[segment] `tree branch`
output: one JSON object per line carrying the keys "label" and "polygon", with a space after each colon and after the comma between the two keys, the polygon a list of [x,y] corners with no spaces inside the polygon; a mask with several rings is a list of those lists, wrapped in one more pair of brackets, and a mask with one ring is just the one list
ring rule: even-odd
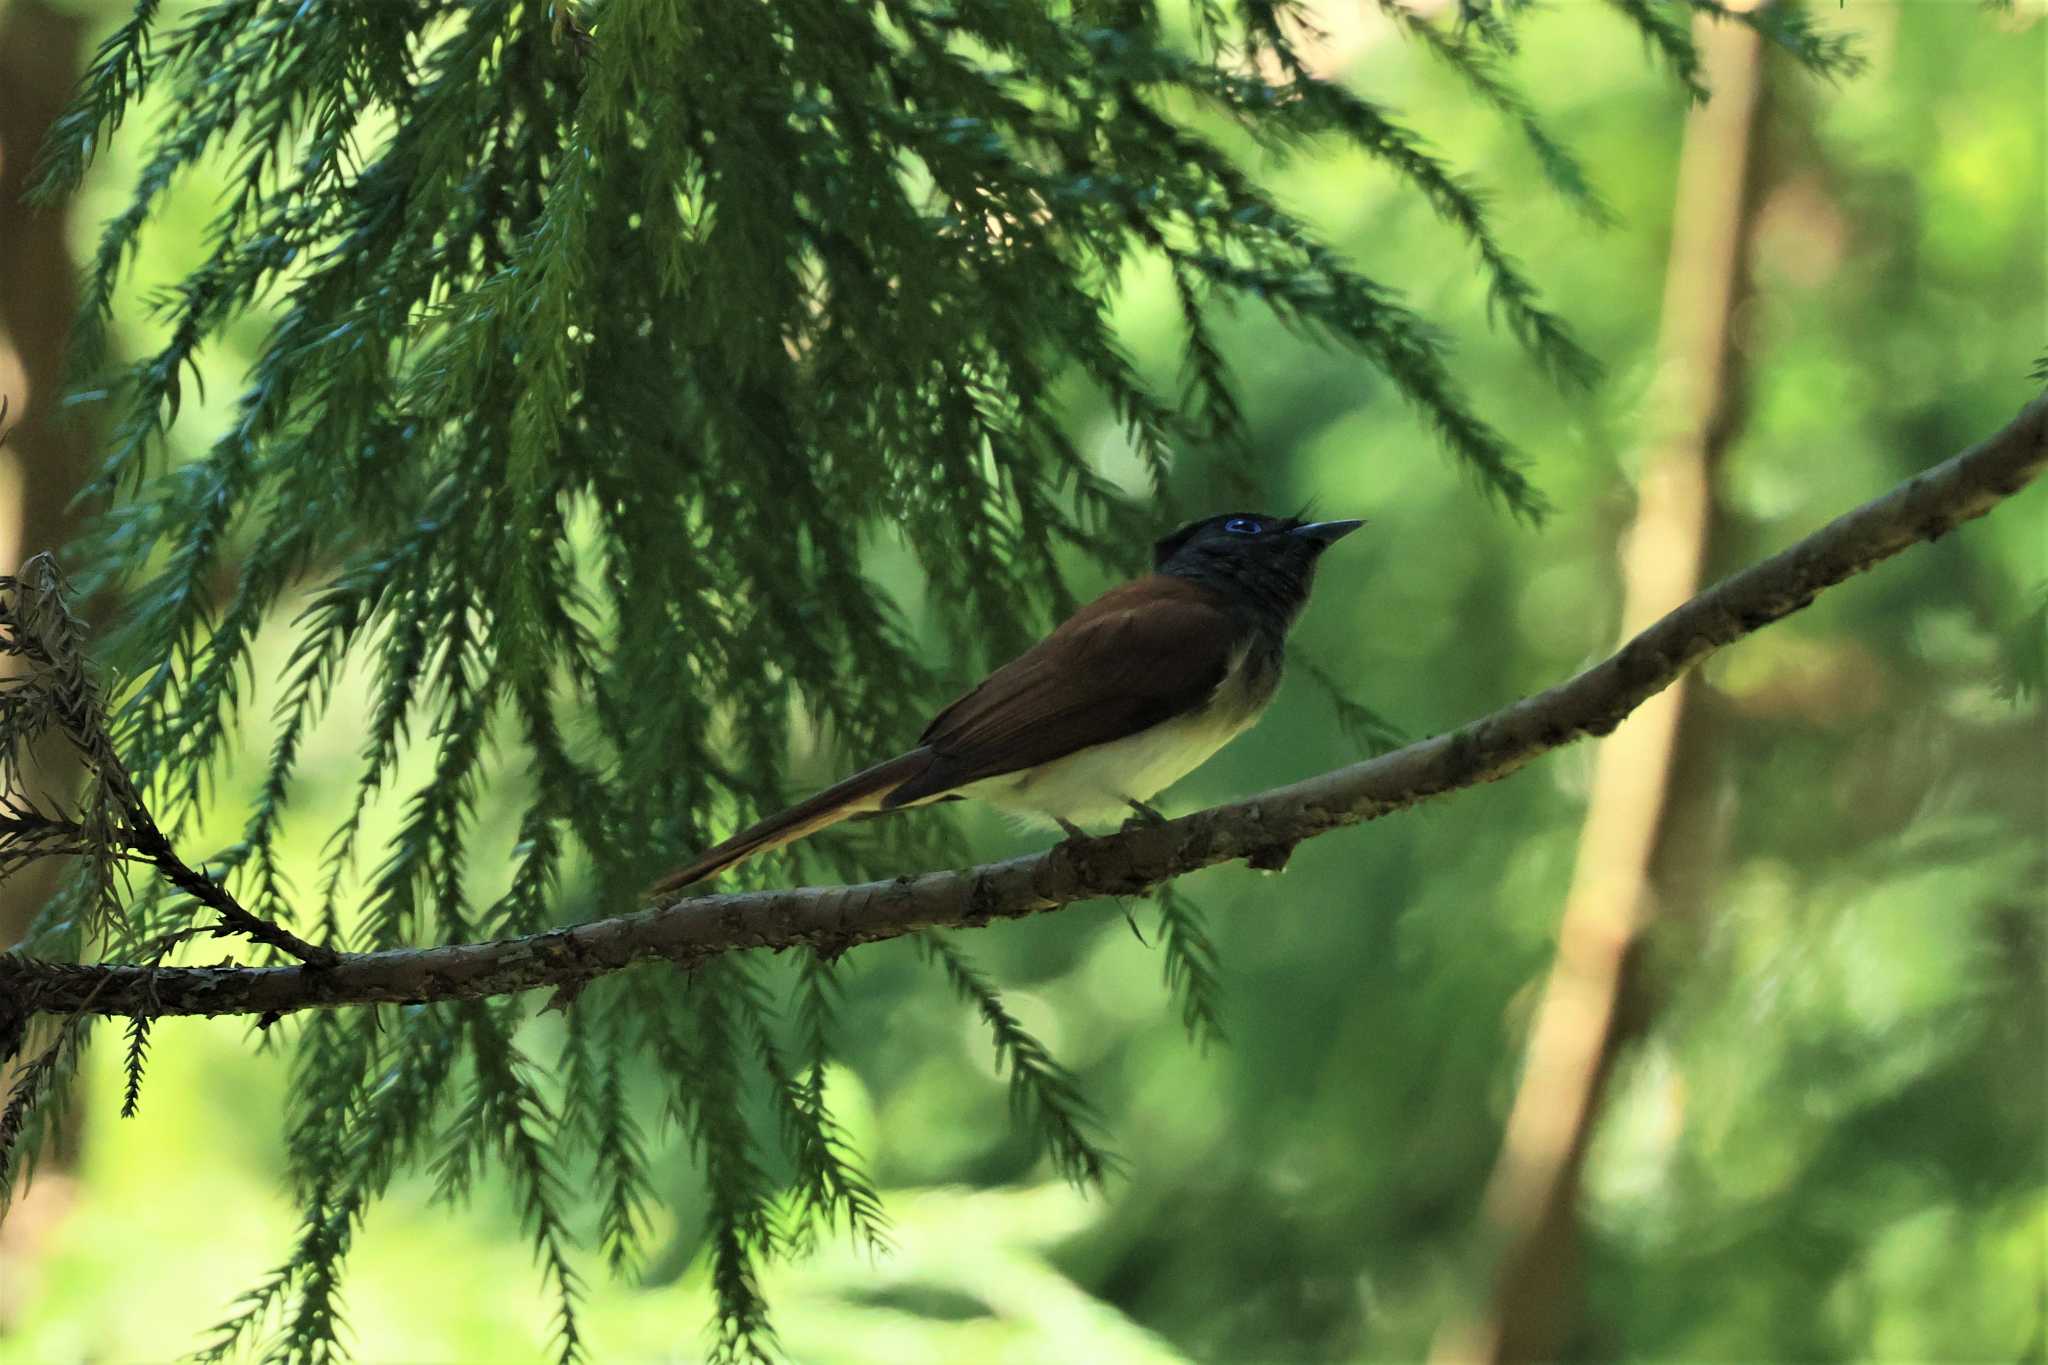
{"label": "tree branch", "polygon": [[195,901],[216,911],[223,923],[212,931],[219,935],[237,933],[276,948],[313,966],[332,966],[344,956],[333,949],[308,942],[281,925],[268,921],[246,909],[220,882],[185,863],[137,797],[125,805],[133,827],[127,834],[129,848],[154,865],[164,878]]}
{"label": "tree branch", "polygon": [[1234,804],[993,864],[864,884],[701,897],[530,936],[481,943],[344,955],[330,966],[182,968],[70,964],[0,955],[0,1003],[17,1016],[42,1012],[117,1015],[259,1014],[265,1021],[299,1009],[358,1003],[470,1000],[541,987],[569,988],[647,958],[664,958],[688,966],[736,949],[808,946],[827,953],[932,927],[975,926],[1099,897],[1134,895],[1187,872],[1235,859],[1269,862],[1305,839],[1398,811],[1435,796],[1508,776],[1544,753],[1585,736],[1603,733],[1716,649],[1808,605],[1818,593],[1921,541],[1931,541],[2016,493],[2048,466],[2048,394],[1995,435],[1685,602],[1598,666],[1452,732]]}

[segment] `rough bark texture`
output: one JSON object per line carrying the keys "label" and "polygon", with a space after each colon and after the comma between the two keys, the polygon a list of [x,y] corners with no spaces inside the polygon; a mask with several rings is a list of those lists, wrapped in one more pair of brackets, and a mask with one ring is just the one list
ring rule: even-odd
{"label": "rough bark texture", "polygon": [[0,1002],[16,1015],[85,1011],[107,1015],[275,1014],[339,1004],[470,999],[544,987],[568,988],[644,959],[663,958],[687,965],[736,949],[803,945],[830,952],[931,927],[980,925],[1102,896],[1137,895],[1172,877],[1237,858],[1269,864],[1302,840],[1385,815],[1446,792],[1506,777],[1539,756],[1589,734],[1603,734],[1713,651],[1809,604],[1816,594],[1919,542],[1937,538],[2016,493],[2048,466],[2048,396],[2031,403],[2007,428],[1684,603],[1597,666],[1456,731],[1238,803],[990,865],[858,885],[703,897],[518,939],[343,956],[334,966],[171,968],[64,964],[0,955]]}

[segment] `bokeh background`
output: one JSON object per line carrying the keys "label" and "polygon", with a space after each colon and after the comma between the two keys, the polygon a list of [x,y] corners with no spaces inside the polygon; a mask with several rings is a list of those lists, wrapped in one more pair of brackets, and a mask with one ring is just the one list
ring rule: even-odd
{"label": "bokeh background", "polygon": [[[2047,744],[2036,677],[2048,557],[2040,489],[1958,534],[1905,555],[1715,659],[1690,699],[1667,843],[1686,868],[1686,894],[1657,924],[1586,1169],[1568,1338],[1577,1353],[1663,1360],[2019,1360],[2048,1351]],[[848,958],[839,1111],[886,1193],[897,1249],[879,1262],[838,1245],[769,1278],[782,1344],[797,1361],[1295,1361],[1413,1359],[1488,1290],[1483,1200],[1574,870],[1595,751],[1582,745],[1504,782],[1303,846],[1282,878],[1226,867],[1186,880],[1221,950],[1226,1045],[1191,1047],[1161,982],[1161,957],[1102,904],[969,937],[1021,1016],[1083,1080],[1127,1169],[1095,1198],[1061,1186],[1010,1122],[984,1029],[901,944]],[[1591,395],[1560,395],[1488,321],[1468,258],[1422,205],[1365,162],[1308,152],[1257,174],[1454,336],[1463,383],[1524,450],[1556,513],[1539,529],[1510,520],[1457,474],[1376,375],[1250,313],[1223,324],[1260,454],[1259,496],[1374,522],[1330,559],[1298,651],[1412,737],[1446,729],[1569,675],[1613,645],[1622,611],[1621,544],[1661,421],[1658,340],[1687,111],[1681,91],[1602,8],[1572,0],[1532,27],[1515,69],[1555,133],[1582,153],[1619,222],[1598,230],[1542,189],[1526,145],[1376,14],[1325,4],[1324,71],[1410,113],[1494,198],[1503,234],[1611,373]],[[1860,34],[1869,71],[1833,88],[1764,57],[1752,190],[1738,221],[1753,266],[1728,315],[1737,401],[1713,483],[1709,574],[1742,565],[2000,427],[2035,389],[2028,372],[2048,338],[2048,27],[2041,6],[1855,2],[1818,16]],[[285,1251],[295,1219],[279,1188],[283,1064],[239,1022],[163,1021],[139,1117],[119,1120],[120,1052],[107,1030],[88,1070],[77,1140],[0,1230],[0,1362],[155,1360],[185,1353]],[[0,0],[0,389],[32,407],[0,483],[7,558],[54,541],[93,436],[46,423],[67,278],[139,170],[126,134],[63,212],[26,216],[17,193],[38,123],[118,11],[96,0]],[[358,1241],[346,1303],[363,1360],[499,1361],[540,1357],[550,1312],[511,1201],[486,1184],[466,1210],[429,1206],[427,1183],[400,1184]],[[696,1180],[672,1133],[658,1253],[638,1283],[611,1282],[592,1256],[584,1326],[597,1360],[695,1360],[706,1339]],[[1298,670],[1269,718],[1167,798],[1187,810],[1321,770],[1359,753],[1325,692]],[[139,261],[121,335],[137,350],[152,340],[142,300],[197,259],[217,185],[175,193]],[[1175,307],[1163,277],[1128,280],[1120,315],[1133,353],[1161,376],[1176,364]],[[309,868],[345,788],[357,725],[340,702],[313,743],[332,752],[336,790],[312,789],[295,837]],[[202,443],[224,418],[249,355],[219,351],[178,436]],[[1071,420],[1086,449],[1143,492],[1113,418],[1076,393]],[[1180,505],[1203,510],[1241,498],[1224,469],[1192,451],[1174,474]],[[1028,847],[993,817],[956,817],[978,856]],[[253,782],[228,775],[208,834],[239,829]],[[871,568],[915,611],[920,587],[885,546]],[[261,703],[245,712],[248,753],[264,749]],[[281,662],[291,638],[281,623],[258,656]]]}

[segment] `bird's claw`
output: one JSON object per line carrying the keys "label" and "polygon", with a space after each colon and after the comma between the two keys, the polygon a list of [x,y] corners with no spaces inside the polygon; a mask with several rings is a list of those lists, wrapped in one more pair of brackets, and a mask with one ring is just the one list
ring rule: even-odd
{"label": "bird's claw", "polygon": [[1152,806],[1140,800],[1127,798],[1126,803],[1134,811],[1134,815],[1125,820],[1121,828],[1125,831],[1168,823],[1168,817]]}

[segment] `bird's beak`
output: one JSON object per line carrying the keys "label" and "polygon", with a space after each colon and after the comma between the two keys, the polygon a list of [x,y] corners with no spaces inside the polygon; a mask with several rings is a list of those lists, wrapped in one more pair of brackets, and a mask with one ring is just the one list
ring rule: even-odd
{"label": "bird's beak", "polygon": [[1364,525],[1364,520],[1354,520],[1325,521],[1307,524],[1294,528],[1289,534],[1293,536],[1308,539],[1316,543],[1319,548],[1325,548]]}

